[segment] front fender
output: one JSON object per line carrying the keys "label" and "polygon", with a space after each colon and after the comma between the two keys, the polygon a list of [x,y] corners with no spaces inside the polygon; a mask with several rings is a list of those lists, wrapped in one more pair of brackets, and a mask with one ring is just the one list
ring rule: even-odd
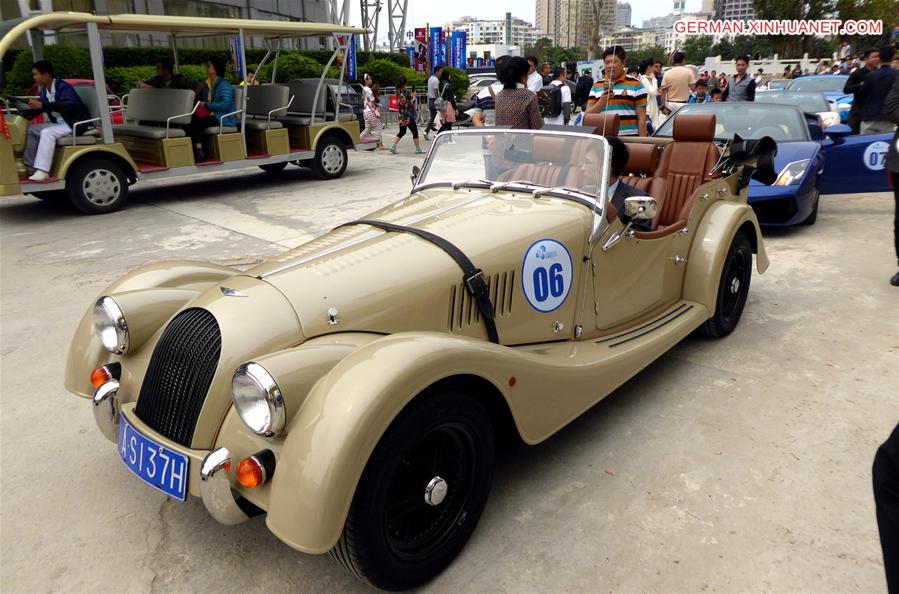
{"label": "front fender", "polygon": [[747,233],[757,255],[757,268],[759,273],[763,273],[769,265],[759,224],[752,208],[744,202],[736,202],[720,200],[711,205],[703,218],[695,234],[696,239],[693,243],[688,258],[688,267],[685,274],[683,296],[685,300],[698,302],[707,306],[711,315],[714,314],[717,301],[718,286],[728,249],[736,233],[741,230]]}
{"label": "front fender", "polygon": [[[430,333],[400,333],[369,343],[342,360],[316,384],[288,428],[272,483],[266,522],[271,531],[287,544],[304,552],[316,554],[328,552],[338,540],[358,482],[373,450],[393,420],[414,397],[439,380],[491,366],[496,377],[484,377],[498,387],[497,379],[508,372],[497,360],[497,350],[505,348],[475,340]],[[514,367],[509,356],[508,367]]]}
{"label": "front fender", "polygon": [[[144,301],[164,304],[173,313],[182,305],[195,297],[214,284],[236,274],[235,270],[218,265],[188,261],[165,261],[147,265],[134,270],[110,284],[97,297],[113,293],[128,293],[128,300],[137,303]],[[104,349],[95,335],[92,318],[93,303],[92,301],[76,328],[68,353],[64,381],[65,390],[86,398],[92,397],[94,389],[90,382],[90,371],[103,364],[120,359]],[[154,295],[139,295],[142,289],[170,289]],[[153,310],[154,319],[165,314],[154,305]]]}

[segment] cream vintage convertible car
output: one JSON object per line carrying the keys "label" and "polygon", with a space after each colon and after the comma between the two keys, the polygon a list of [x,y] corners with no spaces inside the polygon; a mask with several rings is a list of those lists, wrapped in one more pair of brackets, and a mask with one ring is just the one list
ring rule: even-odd
{"label": "cream vintage convertible car", "polygon": [[71,344],[66,373],[66,389],[91,400],[96,421],[132,473],[171,498],[200,497],[213,518],[230,525],[262,513],[270,530],[288,545],[309,554],[329,553],[352,573],[384,589],[403,589],[428,581],[450,563],[474,530],[490,493],[497,433],[509,430],[531,445],[547,439],[695,330],[718,337],[734,330],[746,302],[755,252],[759,271],[768,267],[761,235],[745,191],[756,160],[713,143],[714,116],[683,116],[674,124],[674,138],[628,140],[630,174],[622,181],[646,188],[651,198],[628,198],[623,213],[632,220],[652,220],[652,231],[635,232],[617,216],[607,197],[610,153],[606,137],[588,132],[484,129],[439,134],[415,179],[412,193],[396,203],[244,272],[209,264],[175,260],[142,266],[106,288],[82,319]]}

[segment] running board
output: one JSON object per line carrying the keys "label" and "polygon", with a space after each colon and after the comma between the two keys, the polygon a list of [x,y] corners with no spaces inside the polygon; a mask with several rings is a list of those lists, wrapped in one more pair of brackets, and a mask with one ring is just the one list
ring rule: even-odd
{"label": "running board", "polygon": [[652,320],[636,328],[630,329],[612,336],[603,338],[595,341],[596,345],[605,344],[610,348],[614,348],[635,340],[652,333],[664,327],[673,322],[682,316],[690,313],[695,308],[694,304],[687,302],[682,302],[673,308],[668,310]]}

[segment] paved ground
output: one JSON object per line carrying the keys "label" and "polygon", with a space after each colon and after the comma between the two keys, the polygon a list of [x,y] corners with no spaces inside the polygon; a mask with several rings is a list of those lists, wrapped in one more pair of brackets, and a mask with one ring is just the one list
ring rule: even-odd
{"label": "paved ground", "polygon": [[[456,562],[427,588],[432,591],[731,592],[885,592],[870,486],[870,465],[876,448],[899,418],[899,291],[887,284],[896,267],[891,252],[892,198],[881,196],[825,198],[817,225],[769,235],[770,272],[755,277],[747,309],[736,333],[722,342],[690,338],[547,443],[534,448],[514,447],[500,455],[496,484],[477,532]],[[326,184],[293,167],[277,180],[263,173],[209,177],[186,184],[158,184],[137,189],[127,211],[101,217],[85,217],[26,197],[0,202],[2,365],[0,489],[0,589],[4,592],[71,591],[333,592],[366,590],[329,559],[299,554],[278,541],[259,519],[229,529],[212,521],[199,501],[172,502],[136,481],[96,429],[86,401],[63,392],[62,375],[68,343],[80,314],[108,281],[147,261],[168,258],[194,258],[243,267],[389,202],[408,189],[412,155],[354,154],[345,179]]]}

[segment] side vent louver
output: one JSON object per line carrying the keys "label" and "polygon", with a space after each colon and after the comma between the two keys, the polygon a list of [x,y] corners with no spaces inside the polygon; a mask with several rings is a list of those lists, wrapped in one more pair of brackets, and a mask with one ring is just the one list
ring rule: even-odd
{"label": "side vent louver", "polygon": [[[448,324],[450,332],[459,330],[480,324],[480,313],[476,304],[461,282],[450,289]],[[512,301],[515,279],[515,270],[487,277],[490,296],[497,319],[511,314]]]}

